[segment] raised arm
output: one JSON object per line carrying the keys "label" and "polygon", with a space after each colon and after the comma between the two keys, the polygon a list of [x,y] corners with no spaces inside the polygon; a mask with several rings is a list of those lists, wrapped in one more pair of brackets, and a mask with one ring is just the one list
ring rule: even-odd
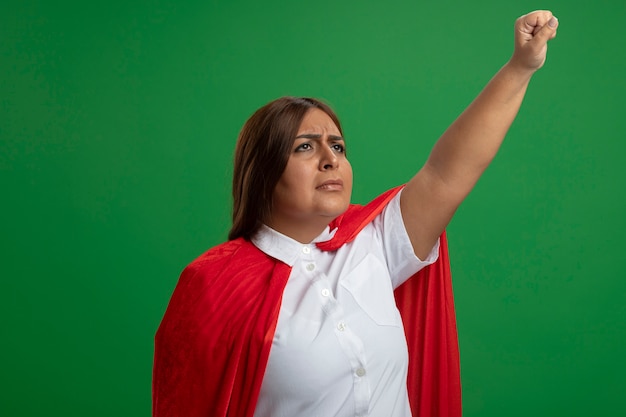
{"label": "raised arm", "polygon": [[435,145],[426,163],[406,186],[401,195],[401,207],[404,221],[416,255],[421,258],[425,258],[461,203],[471,190],[498,150],[519,109],[532,75],[545,61],[548,41],[556,36],[558,21],[550,11],[535,11],[517,19],[515,23],[515,45],[512,57],[496,74],[477,97],[444,133]]}

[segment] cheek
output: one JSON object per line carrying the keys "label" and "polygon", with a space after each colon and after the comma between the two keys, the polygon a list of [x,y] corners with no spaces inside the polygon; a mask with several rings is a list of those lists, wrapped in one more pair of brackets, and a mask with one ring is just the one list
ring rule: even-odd
{"label": "cheek", "polygon": [[307,189],[313,184],[315,178],[317,165],[311,163],[307,161],[295,160],[291,159],[281,177],[280,181],[283,185],[285,189],[289,189],[292,193],[297,193]]}
{"label": "cheek", "polygon": [[350,163],[346,161],[346,166],[344,172],[344,180],[345,182],[349,182],[350,188],[351,189],[352,188],[353,178],[353,173],[352,168]]}
{"label": "cheek", "polygon": [[297,205],[297,202],[302,199],[303,190],[306,184],[306,176],[303,176],[299,170],[290,169],[286,169],[281,178],[275,187],[273,197],[276,202],[279,202],[284,205]]}

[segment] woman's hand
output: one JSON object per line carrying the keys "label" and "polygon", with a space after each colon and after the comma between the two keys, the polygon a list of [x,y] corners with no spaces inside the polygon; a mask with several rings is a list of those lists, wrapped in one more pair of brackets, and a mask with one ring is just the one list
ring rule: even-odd
{"label": "woman's hand", "polygon": [[509,64],[520,69],[524,69],[534,71],[542,67],[546,59],[547,47],[547,42],[555,37],[558,24],[558,19],[549,11],[540,10],[532,12],[518,18],[515,23],[515,49]]}

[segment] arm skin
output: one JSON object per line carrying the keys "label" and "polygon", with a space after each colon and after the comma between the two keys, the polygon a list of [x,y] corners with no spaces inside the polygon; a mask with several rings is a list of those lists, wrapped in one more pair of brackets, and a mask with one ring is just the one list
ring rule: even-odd
{"label": "arm skin", "polygon": [[438,238],[448,224],[456,210],[474,186],[497,152],[520,107],[531,77],[545,62],[548,41],[556,36],[558,21],[549,11],[536,11],[520,17],[515,24],[515,48],[511,59],[499,70],[482,91],[444,133],[434,146],[426,163],[408,183],[402,193],[400,202],[404,222],[416,255],[424,260]]}

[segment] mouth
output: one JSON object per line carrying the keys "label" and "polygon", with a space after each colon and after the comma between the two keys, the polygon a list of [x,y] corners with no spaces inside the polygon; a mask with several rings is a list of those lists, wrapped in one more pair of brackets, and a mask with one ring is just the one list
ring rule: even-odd
{"label": "mouth", "polygon": [[335,179],[333,180],[329,180],[324,182],[320,185],[316,187],[316,189],[321,190],[343,190],[343,181],[339,179]]}

